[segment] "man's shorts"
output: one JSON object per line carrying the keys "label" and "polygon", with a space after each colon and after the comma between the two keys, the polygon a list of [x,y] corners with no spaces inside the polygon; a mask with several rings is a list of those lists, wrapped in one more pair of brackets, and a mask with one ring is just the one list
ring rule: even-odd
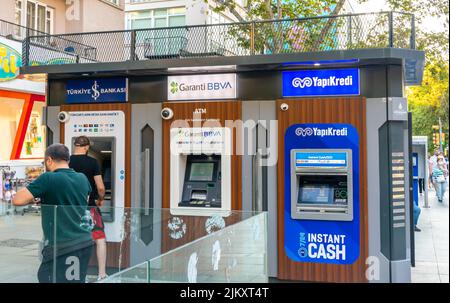
{"label": "man's shorts", "polygon": [[104,226],[101,213],[99,207],[91,207],[90,210],[91,216],[93,220],[94,226],[92,232],[92,236],[93,240],[105,239],[106,237],[104,230]]}

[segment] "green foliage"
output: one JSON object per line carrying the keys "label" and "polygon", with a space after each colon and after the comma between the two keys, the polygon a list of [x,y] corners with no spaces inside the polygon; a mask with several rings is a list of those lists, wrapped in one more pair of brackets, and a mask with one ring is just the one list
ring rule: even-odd
{"label": "green foliage", "polygon": [[[315,19],[296,21],[288,21],[288,19],[326,15],[333,13],[338,13],[346,0],[328,0],[318,1],[312,0],[300,1],[278,0],[248,0],[246,8],[247,14],[246,21],[280,20],[276,22],[256,22],[253,28],[253,24],[241,24],[228,27],[226,35],[230,35],[237,43],[240,48],[249,49],[253,47],[255,54],[264,54],[300,51],[310,51],[331,48],[335,48],[336,42],[329,33],[335,31],[339,26],[339,20],[323,19]],[[236,15],[236,6],[235,1],[229,0],[214,0],[217,5],[213,11],[220,12],[227,10]],[[332,13],[330,7],[336,7]],[[251,41],[254,41],[254,45],[251,45]],[[203,0],[207,2],[212,0]]]}
{"label": "green foliage", "polygon": [[[448,29],[449,21],[449,0],[386,0],[390,10],[413,13],[415,17],[415,34],[416,49],[424,51],[426,56],[426,62],[423,81],[421,86],[409,87],[406,90],[406,96],[408,100],[409,109],[412,113],[413,119],[413,135],[424,135],[428,136],[428,144],[430,151],[434,148],[432,137],[433,132],[432,125],[439,125],[439,118],[441,118],[443,131],[446,135],[445,142],[448,147],[449,113],[449,63],[448,59],[449,53],[449,33]],[[411,33],[405,27],[400,25],[406,21],[398,20],[394,20],[394,47],[402,47]],[[437,17],[436,22],[443,22],[441,30],[437,32],[426,32],[424,24],[425,21],[428,16]],[[375,35],[370,39],[384,39]],[[369,0],[359,0],[361,4]]]}
{"label": "green foliage", "polygon": [[449,66],[448,62],[435,60],[434,62],[430,62],[425,66],[423,82],[421,86],[408,87],[406,91],[409,107],[413,117],[413,135],[424,135],[428,136],[428,143],[430,151],[433,149],[432,136],[433,133],[432,126],[439,124],[439,118],[441,118],[443,132],[446,133],[445,146],[446,148],[448,145],[449,116]]}

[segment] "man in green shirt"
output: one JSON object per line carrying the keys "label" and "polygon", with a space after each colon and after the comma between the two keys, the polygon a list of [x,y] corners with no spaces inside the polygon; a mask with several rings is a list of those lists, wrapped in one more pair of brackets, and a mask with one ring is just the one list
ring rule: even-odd
{"label": "man in green shirt", "polygon": [[25,188],[17,192],[12,201],[14,205],[20,206],[29,204],[36,198],[41,198],[42,225],[44,237],[43,260],[38,272],[38,278],[41,283],[61,282],[72,283],[84,283],[93,245],[91,234],[93,224],[88,207],[88,201],[91,190],[90,183],[84,175],[76,172],[68,166],[70,156],[68,148],[61,144],[53,144],[46,149],[45,156],[45,164],[47,172],[43,174]]}

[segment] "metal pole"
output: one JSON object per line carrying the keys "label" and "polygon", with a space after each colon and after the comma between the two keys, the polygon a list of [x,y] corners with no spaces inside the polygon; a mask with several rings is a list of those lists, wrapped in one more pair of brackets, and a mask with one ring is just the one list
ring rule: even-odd
{"label": "metal pole", "polygon": [[410,43],[410,47],[411,49],[415,49],[416,48],[415,43],[415,15],[411,15],[411,32]]}
{"label": "metal pole", "polygon": [[388,13],[389,25],[389,47],[393,47],[394,43],[393,25],[393,13],[392,11]]}
{"label": "metal pole", "polygon": [[255,53],[255,22],[252,22],[251,24],[250,41],[250,45],[251,55],[254,55]]}
{"label": "metal pole", "polygon": [[131,32],[131,36],[130,53],[130,61],[134,61],[136,58],[136,31],[134,30],[132,31]]}
{"label": "metal pole", "polygon": [[347,46],[350,50],[352,43],[352,16],[348,16],[347,34],[347,36],[348,46]]}

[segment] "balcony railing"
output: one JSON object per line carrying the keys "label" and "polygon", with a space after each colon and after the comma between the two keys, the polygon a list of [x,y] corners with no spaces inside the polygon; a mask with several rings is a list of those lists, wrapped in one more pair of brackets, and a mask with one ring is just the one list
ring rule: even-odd
{"label": "balcony railing", "polygon": [[[0,19],[0,36],[14,41],[26,43],[27,41],[27,37],[40,37],[40,39],[32,39],[29,41],[36,41],[35,47],[39,49],[34,55],[33,60],[24,65],[44,65],[51,64],[76,63],[81,55],[90,58],[96,58],[96,48],[74,41],[70,41],[62,37],[58,38],[59,45],[55,48],[53,36],[47,34],[43,32],[26,27]],[[64,48],[61,51],[60,48]]]}
{"label": "balcony railing", "polygon": [[23,44],[23,65],[30,65],[35,61],[53,62],[52,64],[70,63],[66,60],[58,60],[58,56],[65,54],[73,55],[77,63],[91,63],[100,62],[105,63],[159,59],[178,58],[263,55],[339,50],[379,48],[398,48],[415,49],[415,27],[414,15],[400,12],[379,12],[377,13],[353,14],[277,20],[207,25],[202,25],[131,30],[54,35],[39,35],[26,37]]}

